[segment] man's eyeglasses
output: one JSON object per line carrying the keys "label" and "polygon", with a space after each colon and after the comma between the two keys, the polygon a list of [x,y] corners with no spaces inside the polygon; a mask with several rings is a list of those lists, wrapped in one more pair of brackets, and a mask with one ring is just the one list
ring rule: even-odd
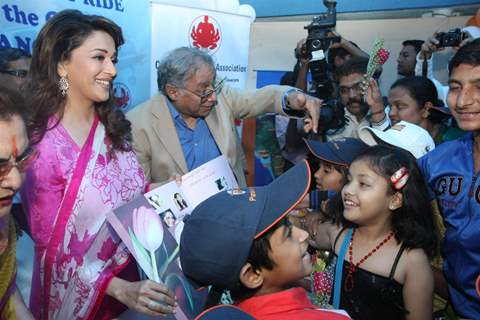
{"label": "man's eyeglasses", "polygon": [[215,83],[212,87],[214,89],[206,90],[200,94],[196,92],[190,90],[185,87],[181,88],[187,91],[200,98],[200,103],[202,104],[206,102],[209,98],[214,92],[217,96],[220,93],[227,78],[226,77],[221,80]]}
{"label": "man's eyeglasses", "polygon": [[340,86],[339,89],[340,94],[344,95],[349,94],[352,89],[354,93],[357,94],[362,94],[363,92],[363,81],[361,81],[349,87],[345,86]]}
{"label": "man's eyeglasses", "polygon": [[17,77],[21,78],[25,78],[28,74],[28,70],[0,70],[0,73],[7,74]]}
{"label": "man's eyeglasses", "polygon": [[28,147],[23,154],[15,159],[10,158],[6,160],[0,160],[0,181],[4,179],[10,172],[16,166],[20,172],[25,172],[32,164],[38,157],[39,154],[37,150],[31,147]]}

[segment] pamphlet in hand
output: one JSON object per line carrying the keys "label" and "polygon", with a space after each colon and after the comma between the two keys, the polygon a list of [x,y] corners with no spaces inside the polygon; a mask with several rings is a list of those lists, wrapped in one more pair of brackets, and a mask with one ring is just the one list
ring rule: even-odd
{"label": "pamphlet in hand", "polygon": [[179,243],[181,233],[183,229],[183,219],[186,215],[191,213],[196,206],[203,201],[213,195],[221,191],[231,189],[238,188],[238,184],[225,156],[222,155],[183,175],[180,185],[173,181],[156,188],[145,194],[145,196],[149,202],[155,209]]}
{"label": "pamphlet in hand", "polygon": [[[221,191],[239,187],[225,157],[220,156],[183,176],[181,186],[174,181],[161,186],[144,195],[139,196],[130,202],[118,208],[107,214],[108,221],[134,257],[142,270],[149,279],[163,283],[175,293],[179,305],[176,314],[166,318],[181,320],[192,319],[203,309],[208,290],[194,290],[182,272],[178,257],[180,233],[183,228],[183,219],[186,215],[191,213],[194,207],[207,198]],[[140,315],[131,309],[123,314],[120,319],[149,319],[149,317]]]}

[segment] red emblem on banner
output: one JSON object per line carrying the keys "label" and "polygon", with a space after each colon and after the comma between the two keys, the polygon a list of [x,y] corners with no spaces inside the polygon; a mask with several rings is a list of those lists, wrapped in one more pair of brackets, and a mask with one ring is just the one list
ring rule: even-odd
{"label": "red emblem on banner", "polygon": [[213,17],[206,15],[198,17],[193,21],[191,26],[190,41],[190,45],[207,51],[211,54],[215,53],[218,49],[221,41],[221,32],[220,27],[218,23]]}
{"label": "red emblem on banner", "polygon": [[113,93],[114,103],[116,107],[122,109],[126,109],[130,106],[131,94],[129,88],[124,84],[120,82],[115,82],[113,86]]}

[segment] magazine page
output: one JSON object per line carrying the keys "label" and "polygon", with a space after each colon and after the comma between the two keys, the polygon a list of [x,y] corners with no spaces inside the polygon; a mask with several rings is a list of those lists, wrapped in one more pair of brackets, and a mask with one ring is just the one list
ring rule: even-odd
{"label": "magazine page", "polygon": [[181,188],[184,194],[193,208],[206,199],[215,194],[221,191],[238,188],[238,184],[229,164],[225,156],[222,155],[189,172],[182,177],[182,181]]}
{"label": "magazine page", "polygon": [[183,226],[183,218],[192,212],[195,207],[201,202],[211,196],[221,191],[230,189],[237,188],[238,184],[225,156],[221,155],[186,174],[182,177],[182,181],[180,185],[173,181],[158,187],[145,194],[146,198],[167,225],[170,232],[179,243]]}
{"label": "magazine page", "polygon": [[189,203],[188,199],[175,181],[173,181],[154,189],[144,195],[145,197],[168,227],[169,232],[173,235],[178,243],[180,240],[180,235],[183,228],[183,218],[193,210],[193,206]]}

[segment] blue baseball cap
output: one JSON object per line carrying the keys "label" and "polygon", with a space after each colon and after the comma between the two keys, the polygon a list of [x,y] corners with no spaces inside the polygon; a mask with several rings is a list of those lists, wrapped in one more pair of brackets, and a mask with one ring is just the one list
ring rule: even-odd
{"label": "blue baseball cap", "polygon": [[369,146],[359,139],[351,138],[344,138],[342,139],[334,140],[327,142],[321,142],[313,140],[304,140],[310,152],[319,159],[334,164],[348,167],[356,157],[366,151]]}
{"label": "blue baseball cap", "polygon": [[193,320],[223,320],[227,319],[232,320],[255,320],[255,318],[243,311],[239,308],[235,306],[231,305],[218,305],[204,311]]}
{"label": "blue baseball cap", "polygon": [[266,186],[234,189],[221,192],[205,200],[196,207],[191,214],[184,219],[184,226],[181,236],[179,253],[182,270],[186,276],[198,286],[205,286],[212,285],[220,289],[232,289],[238,284],[240,271],[247,261],[253,241],[264,234],[296,207],[308,192],[311,180],[310,168],[306,161],[302,161]]}

